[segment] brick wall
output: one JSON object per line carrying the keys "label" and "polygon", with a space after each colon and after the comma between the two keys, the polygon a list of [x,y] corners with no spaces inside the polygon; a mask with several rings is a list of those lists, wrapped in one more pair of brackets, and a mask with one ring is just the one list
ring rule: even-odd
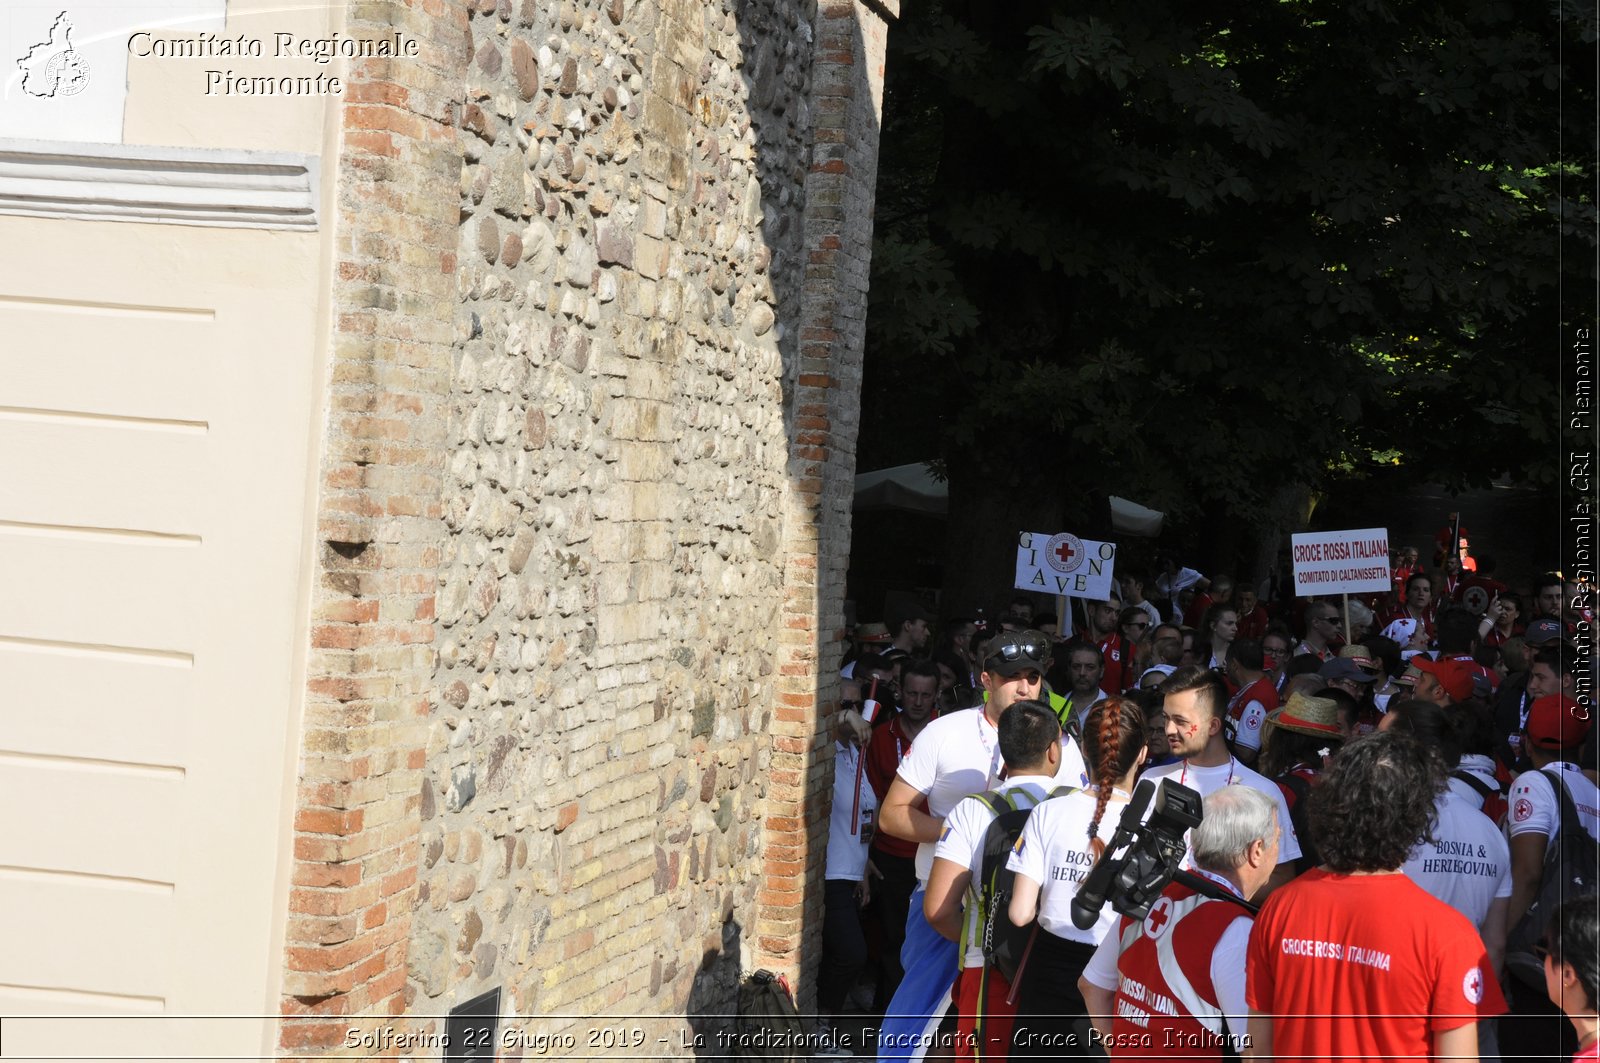
{"label": "brick wall", "polygon": [[820,957],[823,870],[832,779],[832,744],[827,723],[836,709],[857,433],[886,36],[899,7],[824,0],[817,13],[812,93],[814,136],[807,174],[800,345],[786,397],[791,429],[785,513],[783,620],[761,913],[760,963],[797,978],[803,1008],[815,1003],[810,977]]}
{"label": "brick wall", "polygon": [[332,363],[317,515],[317,551],[285,955],[280,1048],[304,1054],[341,1042],[352,1023],[337,1016],[384,1016],[403,1010],[412,914],[417,904],[418,810],[434,661],[436,580],[445,531],[440,496],[451,363],[451,303],[455,288],[456,204],[427,190],[454,180],[458,167],[453,122],[465,15],[454,5],[372,4],[353,8],[347,33],[401,31],[424,44],[420,60],[366,61],[352,70],[342,108],[343,134],[337,168],[337,278],[333,293]]}
{"label": "brick wall", "polygon": [[378,3],[357,9],[425,41],[424,59],[356,71],[340,161],[338,332],[319,526],[322,543],[297,820],[282,1048],[311,1055],[404,1010],[411,1036],[440,1033],[439,1014],[489,988],[503,986],[507,1028],[534,1037],[592,1026],[560,1015],[639,1014],[651,1039],[721,1026],[739,977],[758,963],[786,970],[811,997],[830,768],[824,736],[835,690],[859,384],[884,23],[881,10],[811,0],[477,0],[469,5]]}

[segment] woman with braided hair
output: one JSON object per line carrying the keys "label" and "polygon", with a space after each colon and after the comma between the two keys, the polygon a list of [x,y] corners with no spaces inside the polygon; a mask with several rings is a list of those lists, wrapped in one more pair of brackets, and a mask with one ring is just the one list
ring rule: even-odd
{"label": "woman with braided hair", "polygon": [[1090,870],[1112,836],[1147,753],[1146,715],[1135,700],[1114,696],[1097,704],[1086,719],[1082,737],[1083,752],[1094,781],[1089,787],[1046,800],[1033,809],[1007,865],[1015,874],[1009,914],[1014,924],[1025,927],[1037,917],[1038,925],[1024,966],[1018,972],[1018,1013],[1013,1032],[1011,1059],[1088,1056],[1089,1022],[1077,982],[1095,949],[1119,917],[1108,905],[1090,930],[1079,930],[1072,921],[1069,907]]}

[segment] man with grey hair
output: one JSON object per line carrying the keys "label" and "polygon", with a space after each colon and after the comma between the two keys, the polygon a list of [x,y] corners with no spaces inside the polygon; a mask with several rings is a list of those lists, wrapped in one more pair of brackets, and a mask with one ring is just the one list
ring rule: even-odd
{"label": "man with grey hair", "polygon": [[[1105,937],[1078,982],[1098,1040],[1117,1058],[1220,1058],[1237,1050],[1247,1030],[1246,955],[1253,918],[1241,904],[1208,897],[1175,880],[1162,892],[1141,922],[1123,916],[1115,932]],[[1258,790],[1235,782],[1204,797],[1202,823],[1190,833],[1195,872],[1240,902],[1260,892],[1277,865],[1280,830],[1274,801]]]}

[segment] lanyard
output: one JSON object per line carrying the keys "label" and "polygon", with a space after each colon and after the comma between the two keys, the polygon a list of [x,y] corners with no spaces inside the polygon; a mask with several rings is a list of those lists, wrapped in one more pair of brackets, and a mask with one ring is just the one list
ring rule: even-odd
{"label": "lanyard", "polygon": [[1192,873],[1204,878],[1224,888],[1234,895],[1243,898],[1242,892],[1231,882],[1225,878],[1197,866],[1192,865],[1189,869]]}
{"label": "lanyard", "polygon": [[979,740],[983,748],[990,758],[990,766],[987,771],[984,790],[992,789],[995,781],[998,777],[1001,765],[1001,757],[998,745],[997,734],[992,740],[994,744],[991,748],[991,738],[987,731],[994,730],[993,726],[987,726],[987,719],[985,710],[981,709],[975,714],[979,717],[977,723],[979,734]]}

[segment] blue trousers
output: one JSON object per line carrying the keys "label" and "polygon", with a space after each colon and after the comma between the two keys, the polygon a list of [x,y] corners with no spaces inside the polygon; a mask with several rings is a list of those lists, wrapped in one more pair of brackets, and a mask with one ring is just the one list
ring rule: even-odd
{"label": "blue trousers", "polygon": [[959,945],[944,938],[927,923],[923,911],[924,888],[920,884],[911,896],[901,961],[905,974],[880,1025],[878,1055],[879,1063],[920,1063],[951,1002],[951,993],[958,971]]}

